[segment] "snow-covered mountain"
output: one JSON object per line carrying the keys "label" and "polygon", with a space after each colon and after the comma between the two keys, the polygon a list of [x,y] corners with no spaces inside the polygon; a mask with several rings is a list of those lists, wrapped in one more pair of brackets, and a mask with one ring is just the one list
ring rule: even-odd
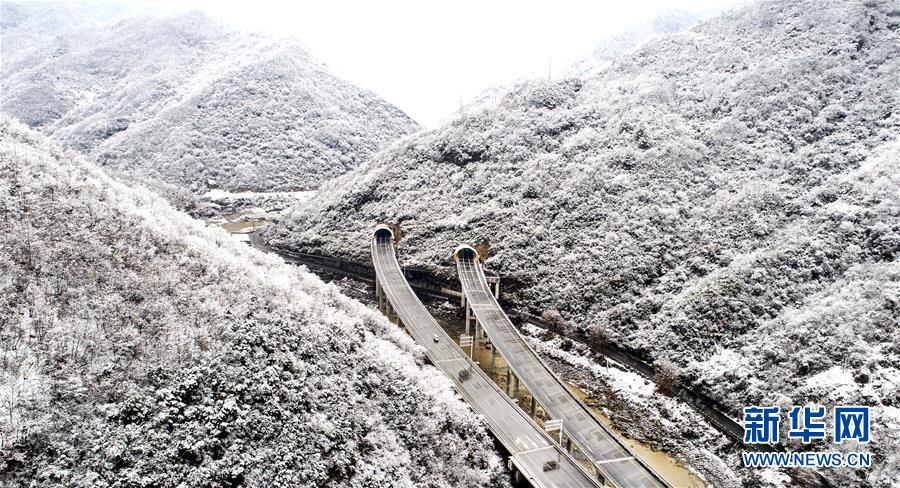
{"label": "snow-covered mountain", "polygon": [[[703,16],[676,9],[670,9],[619,33],[613,35],[601,41],[590,55],[573,63],[565,72],[565,77],[590,78],[609,66],[619,57],[647,42],[663,35],[681,32],[697,24]],[[528,79],[509,85],[492,85],[461,105],[460,109],[443,122],[448,123],[460,114],[470,114],[486,109],[497,108],[508,94],[516,92],[518,84],[528,84]]]}
{"label": "snow-covered mountain", "polygon": [[0,124],[0,349],[0,483],[4,486],[507,486],[507,477],[483,422],[453,392],[450,380],[425,363],[421,348],[387,320],[308,273],[232,240],[225,232],[182,215],[157,196],[113,181],[83,158],[50,145],[42,135],[4,118]]}
{"label": "snow-covered mountain", "polygon": [[398,249],[406,263],[421,263],[448,277],[455,276],[449,256],[456,242],[489,242],[492,250],[488,265],[504,277],[506,300],[537,313],[556,310],[579,330],[594,329],[650,360],[671,360],[680,368],[683,382],[724,402],[736,419],[743,405],[858,404],[873,405],[880,437],[872,446],[884,462],[867,475],[836,470],[825,473],[839,484],[886,486],[900,482],[900,454],[893,448],[900,439],[900,341],[900,180],[900,6],[894,1],[765,1],[705,22],[687,32],[660,37],[621,57],[591,80],[537,81],[521,86],[494,108],[466,115],[431,132],[418,134],[382,152],[356,170],[328,185],[268,233],[271,244],[367,260],[366,236],[375,222],[399,222],[405,236]]}
{"label": "snow-covered mountain", "polygon": [[601,41],[590,55],[574,63],[568,68],[567,76],[586,78],[592,77],[611,65],[616,59],[624,54],[657,37],[684,31],[694,26],[702,19],[701,15],[677,9],[669,9],[622,32],[613,35]]}
{"label": "snow-covered mountain", "polygon": [[131,17],[115,22],[102,22],[102,13],[84,14],[86,7],[72,13],[65,4],[3,3],[2,54],[2,111],[51,136],[65,147],[81,151],[100,164],[140,177],[150,177],[201,191],[211,187],[230,190],[285,191],[309,189],[356,166],[383,145],[419,128],[408,116],[375,95],[333,76],[296,41],[235,32],[196,12],[170,17]]}

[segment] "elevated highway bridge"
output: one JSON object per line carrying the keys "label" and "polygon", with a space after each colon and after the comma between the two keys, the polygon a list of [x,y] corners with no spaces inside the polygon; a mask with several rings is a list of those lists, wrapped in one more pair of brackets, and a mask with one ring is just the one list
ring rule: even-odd
{"label": "elevated highway bridge", "polygon": [[[458,273],[464,296],[467,326],[471,315],[475,317],[474,350],[484,333],[509,366],[509,374],[516,390],[520,381],[547,415],[559,425],[568,437],[591,463],[599,477],[609,483],[623,487],[669,487],[668,483],[626,446],[617,435],[595,417],[590,410],[563,382],[536,353],[522,337],[502,309],[484,274],[477,251],[473,247],[462,245],[454,252]],[[535,407],[532,403],[531,410],[534,416]]]}
{"label": "elevated highway bridge", "polygon": [[[514,401],[503,393],[490,377],[463,352],[436,321],[416,295],[406,280],[397,260],[394,247],[394,235],[389,228],[382,226],[375,230],[371,244],[371,253],[376,275],[376,293],[380,307],[390,319],[400,322],[418,343],[423,346],[430,361],[453,381],[456,389],[478,414],[485,418],[491,431],[510,453],[510,462],[518,478],[537,488],[598,487],[605,485],[584,469],[522,410]],[[607,486],[619,486],[608,479]]]}

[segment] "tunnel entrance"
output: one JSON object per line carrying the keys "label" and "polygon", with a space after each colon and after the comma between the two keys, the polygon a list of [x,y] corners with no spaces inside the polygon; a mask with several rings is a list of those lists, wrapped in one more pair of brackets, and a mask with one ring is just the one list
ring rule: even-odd
{"label": "tunnel entrance", "polygon": [[456,260],[475,260],[479,257],[478,253],[475,249],[470,246],[466,245],[461,245],[456,248],[453,255]]}
{"label": "tunnel entrance", "polygon": [[394,239],[394,235],[392,230],[388,226],[384,225],[379,225],[374,232],[374,235],[377,241],[392,240]]}

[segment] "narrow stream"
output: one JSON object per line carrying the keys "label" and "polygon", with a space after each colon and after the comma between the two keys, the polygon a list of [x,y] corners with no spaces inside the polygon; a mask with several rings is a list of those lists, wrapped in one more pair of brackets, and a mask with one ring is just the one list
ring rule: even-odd
{"label": "narrow stream", "polygon": [[[629,448],[633,451],[654,470],[674,487],[683,488],[702,488],[707,486],[705,482],[667,453],[663,451],[658,451],[643,443],[627,437],[613,425],[609,418],[600,410],[589,406],[593,414],[602,422],[617,434]],[[576,386],[566,382],[567,387],[588,405],[591,398],[587,393]]]}

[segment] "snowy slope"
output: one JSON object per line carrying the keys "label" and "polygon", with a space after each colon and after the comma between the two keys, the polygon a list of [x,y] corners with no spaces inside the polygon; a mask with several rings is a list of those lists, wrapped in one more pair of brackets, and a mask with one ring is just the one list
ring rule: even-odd
{"label": "snowy slope", "polygon": [[[403,112],[372,94],[333,76],[296,41],[235,32],[196,12],[170,17],[130,17],[114,23],[101,23],[88,16],[69,15],[65,5],[3,3],[4,17],[15,18],[2,30],[2,111],[47,134],[67,148],[77,149],[104,165],[139,176],[148,176],[201,191],[211,187],[230,190],[289,191],[315,188],[322,181],[347,171],[385,144],[419,128]],[[64,19],[53,23],[47,11]]]}
{"label": "snowy slope", "polygon": [[664,35],[682,32],[696,25],[701,19],[700,15],[676,9],[669,9],[625,31],[615,34],[600,42],[590,55],[574,63],[567,71],[567,76],[586,78],[594,77],[601,71],[609,67],[617,58],[651,40]]}
{"label": "snowy slope", "polygon": [[[493,249],[488,265],[505,277],[507,299],[536,313],[556,309],[578,329],[596,328],[650,360],[669,358],[681,368],[684,381],[726,403],[736,418],[742,405],[816,401],[870,404],[885,412],[897,405],[900,313],[896,297],[900,251],[900,188],[897,181],[897,144],[900,128],[900,11],[896,2],[767,1],[703,23],[688,32],[659,38],[621,57],[594,79],[531,83],[519,88],[493,109],[469,115],[395,145],[324,189],[268,234],[272,244],[365,260],[364,236],[376,221],[398,221],[406,234],[399,250],[409,262],[418,262],[452,278],[452,243],[488,241]],[[898,454],[889,446],[900,437],[896,422],[886,422],[877,455]],[[900,470],[885,463],[869,482],[896,480]],[[839,387],[809,379],[837,367],[844,372],[827,376],[845,384]],[[834,479],[859,481],[856,473],[828,472]]]}
{"label": "snowy slope", "polygon": [[59,151],[40,135],[4,118],[0,127],[0,319],[2,328],[0,383],[0,483],[4,486],[470,486],[506,486],[504,472],[483,424],[453,392],[449,380],[424,363],[421,349],[380,315],[347,298],[312,275],[234,241],[222,231],[186,217],[149,192],[131,189],[114,181],[73,153]]}
{"label": "snowy slope", "polygon": [[[565,70],[564,77],[592,78],[608,67],[618,58],[645,43],[660,36],[684,31],[697,24],[702,16],[677,9],[669,9],[622,32],[612,35],[598,43],[590,55],[577,61]],[[448,123],[460,114],[473,114],[481,110],[496,108],[502,105],[506,96],[520,88],[515,85],[528,84],[527,79],[509,86],[493,85],[485,89],[461,106],[457,113],[447,118],[444,122]]]}

